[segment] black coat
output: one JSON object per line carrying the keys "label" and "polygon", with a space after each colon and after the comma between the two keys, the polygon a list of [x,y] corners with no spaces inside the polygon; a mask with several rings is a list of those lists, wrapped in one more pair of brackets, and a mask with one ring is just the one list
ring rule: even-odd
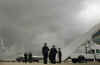
{"label": "black coat", "polygon": [[58,51],[58,57],[61,58],[62,56],[62,52],[60,51]]}
{"label": "black coat", "polygon": [[42,52],[43,56],[44,56],[48,57],[48,53],[49,49],[47,46],[45,46],[42,48]]}
{"label": "black coat", "polygon": [[57,48],[51,48],[50,52],[49,56],[50,54],[50,57],[56,57],[57,50],[55,49]]}

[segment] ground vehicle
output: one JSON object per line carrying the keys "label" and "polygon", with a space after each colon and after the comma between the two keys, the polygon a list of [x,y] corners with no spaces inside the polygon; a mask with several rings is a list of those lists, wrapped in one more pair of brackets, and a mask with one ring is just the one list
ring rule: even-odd
{"label": "ground vehicle", "polygon": [[[42,61],[42,57],[37,56],[33,56],[35,57],[32,57],[32,62],[39,62],[41,59]],[[25,61],[24,57],[19,57],[15,59],[17,60],[15,61],[20,62],[25,62]]]}

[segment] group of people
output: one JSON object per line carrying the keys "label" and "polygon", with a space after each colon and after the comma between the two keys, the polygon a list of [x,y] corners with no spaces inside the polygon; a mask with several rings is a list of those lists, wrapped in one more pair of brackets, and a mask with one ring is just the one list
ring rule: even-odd
{"label": "group of people", "polygon": [[29,53],[24,53],[24,62],[27,63],[27,62],[32,63],[32,53],[31,52]]}
{"label": "group of people", "polygon": [[47,43],[44,43],[44,46],[42,48],[43,60],[44,64],[47,64],[48,62],[48,57],[50,62],[50,63],[55,64],[56,64],[56,56],[58,53],[58,59],[59,59],[58,63],[61,63],[62,53],[60,48],[58,48],[58,51],[55,46],[56,45],[52,45],[52,48],[50,49],[48,48]]}

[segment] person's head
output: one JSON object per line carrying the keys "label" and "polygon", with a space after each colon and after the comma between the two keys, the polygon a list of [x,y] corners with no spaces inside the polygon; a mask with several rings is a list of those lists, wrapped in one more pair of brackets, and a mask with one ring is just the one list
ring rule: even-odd
{"label": "person's head", "polygon": [[62,50],[60,49],[62,48],[58,48],[58,51]]}
{"label": "person's head", "polygon": [[27,52],[25,52],[24,55],[27,55]]}
{"label": "person's head", "polygon": [[44,46],[47,46],[47,43],[45,41]]}
{"label": "person's head", "polygon": [[61,48],[58,48],[58,50],[61,50]]}
{"label": "person's head", "polygon": [[52,48],[55,48],[55,45],[52,45]]}

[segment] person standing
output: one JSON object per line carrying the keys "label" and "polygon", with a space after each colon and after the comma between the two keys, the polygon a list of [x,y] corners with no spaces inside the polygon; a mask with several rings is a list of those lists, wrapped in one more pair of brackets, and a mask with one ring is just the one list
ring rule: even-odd
{"label": "person standing", "polygon": [[27,62],[32,63],[32,53],[30,51],[28,57],[29,55],[28,60],[29,61]]}
{"label": "person standing", "polygon": [[55,47],[55,46],[54,44],[50,50],[49,57],[51,58],[49,58],[51,63],[56,64],[56,57],[57,51]]}
{"label": "person standing", "polygon": [[25,51],[24,56],[24,62],[27,63],[28,59],[28,55]]}
{"label": "person standing", "polygon": [[44,42],[44,45],[42,49],[43,59],[44,64],[47,64],[48,62],[48,53],[49,49],[46,42],[45,44]]}
{"label": "person standing", "polygon": [[62,55],[61,48],[58,48],[58,55],[59,63],[61,63],[62,59]]}

